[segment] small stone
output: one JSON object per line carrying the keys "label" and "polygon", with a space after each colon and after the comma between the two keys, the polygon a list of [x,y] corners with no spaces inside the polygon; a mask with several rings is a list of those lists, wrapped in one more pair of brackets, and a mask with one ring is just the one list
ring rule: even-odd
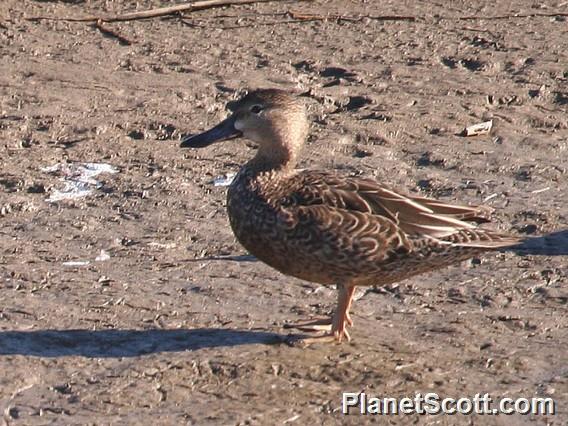
{"label": "small stone", "polygon": [[98,283],[102,285],[103,286],[108,286],[112,280],[108,277],[103,275],[98,279]]}

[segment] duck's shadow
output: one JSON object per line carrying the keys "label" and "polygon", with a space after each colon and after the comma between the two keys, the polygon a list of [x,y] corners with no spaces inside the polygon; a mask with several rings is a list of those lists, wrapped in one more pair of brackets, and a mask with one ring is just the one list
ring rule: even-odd
{"label": "duck's shadow", "polygon": [[282,342],[282,337],[275,333],[247,330],[228,330],[203,328],[190,330],[164,330],[160,329],[144,330],[54,330],[20,331],[0,331],[0,355],[23,355],[47,357],[80,356],[91,358],[132,357],[156,353],[167,352],[193,351],[204,348],[229,347],[250,344],[273,344]]}
{"label": "duck's shadow", "polygon": [[520,245],[508,249],[520,255],[540,255],[557,256],[568,255],[568,230],[562,230],[539,237],[531,238],[526,240]]}

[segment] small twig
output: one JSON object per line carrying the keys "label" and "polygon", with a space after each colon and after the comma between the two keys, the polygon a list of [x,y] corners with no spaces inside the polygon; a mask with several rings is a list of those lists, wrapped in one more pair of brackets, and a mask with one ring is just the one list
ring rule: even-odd
{"label": "small twig", "polygon": [[[244,25],[224,26],[219,29],[225,30],[254,27],[259,26],[267,26],[287,24],[295,24],[319,21],[337,21],[360,22],[364,19],[382,20],[384,21],[391,20],[398,21],[400,20],[413,21],[417,19],[415,17],[405,16],[378,16],[360,15],[356,16],[340,15],[335,15],[331,14],[327,15],[315,15],[294,11],[290,11],[285,13],[266,13],[254,15],[246,15],[251,17],[260,16],[288,16],[293,19],[279,21],[259,22]],[[202,18],[205,19],[238,18],[235,16],[213,16],[215,17]],[[181,21],[186,25],[196,27],[203,27],[199,25],[185,21]],[[183,18],[188,18],[188,16],[183,16]]]}
{"label": "small twig", "polygon": [[550,187],[546,187],[541,189],[531,191],[532,194],[535,194],[543,192],[550,190]]}
{"label": "small twig", "polygon": [[15,398],[20,394],[31,388],[36,385],[38,380],[34,376],[34,381],[27,385],[15,390],[12,394],[4,410],[3,415],[4,425],[8,426],[13,418],[11,412],[12,408],[12,404]]}
{"label": "small twig", "polygon": [[385,21],[414,21],[418,20],[418,18],[413,16],[407,16],[391,15],[388,15],[384,16],[363,16],[363,18],[367,18],[372,20]]}
{"label": "small twig", "polygon": [[103,25],[103,21],[102,20],[98,20],[93,26],[100,31],[103,35],[108,36],[114,38],[118,40],[119,44],[124,45],[131,45],[132,43],[130,40],[111,29]]}
{"label": "small twig", "polygon": [[300,12],[294,11],[290,11],[289,14],[292,18],[298,21],[307,21],[322,20],[326,21],[331,20],[335,20],[339,21],[343,20],[347,21],[356,22],[361,21],[362,17],[356,17],[341,15],[317,15],[307,14]]}
{"label": "small twig", "polygon": [[447,20],[500,20],[516,18],[548,17],[563,16],[568,16],[568,13],[560,12],[552,12],[550,13],[541,13],[521,14],[507,15],[487,16],[487,17],[475,15],[471,16],[455,17],[441,17],[438,19]]}
{"label": "small twig", "polygon": [[[178,14],[181,12],[191,12],[213,8],[235,5],[281,1],[279,0],[203,0],[188,4],[184,4],[136,12],[108,16],[104,17],[98,16],[76,17],[54,17],[44,16],[26,17],[25,19],[30,21],[43,20],[56,20],[82,22],[113,22],[139,20]],[[416,21],[420,18],[414,16],[387,15],[383,16],[363,15],[356,16],[336,15],[314,15],[306,13],[292,11],[288,14],[296,20],[301,21],[328,20],[359,22],[364,18],[372,20],[387,21]],[[440,16],[435,19],[440,20],[501,20],[517,18],[568,16],[567,12],[551,12],[549,13],[539,13],[504,15],[488,16],[481,16],[477,15],[469,16]],[[293,23],[297,21],[283,22],[286,23]]]}
{"label": "small twig", "polygon": [[271,2],[281,0],[204,0],[192,3],[147,10],[143,11],[114,15],[103,17],[98,16],[76,17],[48,17],[42,16],[30,17],[24,18],[27,20],[58,20],[80,22],[113,22],[139,20],[165,16],[175,14],[182,12],[190,12],[212,8],[234,5],[258,3]]}
{"label": "small twig", "polygon": [[[198,19],[205,21],[208,20],[231,19],[254,18],[265,16],[275,17],[278,16],[288,16],[288,12],[270,12],[266,13],[250,13],[228,14],[219,14],[212,16],[202,16]],[[189,18],[190,15],[182,15],[181,18]]]}
{"label": "small twig", "polygon": [[[290,11],[286,13],[269,13],[253,14],[243,15],[246,17],[271,16],[288,16],[293,19],[280,21],[273,21],[243,25],[225,26],[220,28],[225,30],[251,27],[256,26],[262,26],[288,24],[292,24],[317,21],[337,21],[360,22],[364,19],[383,21],[408,21],[413,22],[423,18],[414,16],[394,15],[344,15],[332,14],[324,15],[314,14],[298,11]],[[540,17],[567,16],[568,13],[536,13],[534,14],[528,14],[502,15],[485,17],[481,16],[473,16],[455,17],[447,16],[437,17],[438,20],[495,20],[515,18]],[[223,15],[204,18],[205,19],[241,18],[244,16],[237,16]],[[492,33],[489,30],[465,27],[463,30]],[[199,27],[199,25],[187,22],[183,22],[187,25]],[[188,16],[184,16],[181,18],[188,18]]]}
{"label": "small twig", "polygon": [[363,15],[354,16],[340,15],[316,15],[293,11],[288,12],[292,18],[300,20],[305,20],[309,21],[318,20],[331,20],[342,21],[359,22],[365,18],[373,20],[390,21],[414,21],[418,18],[411,16],[387,15],[383,16]]}
{"label": "small twig", "polygon": [[196,24],[187,20],[182,18],[180,22],[184,25],[185,25],[192,28],[207,28],[207,26],[203,25]]}
{"label": "small twig", "polygon": [[485,203],[486,203],[492,199],[498,196],[500,194],[496,193],[494,193],[484,198],[482,202]]}
{"label": "small twig", "polygon": [[477,28],[467,27],[461,27],[460,29],[464,31],[480,32],[492,34],[490,33],[492,32],[486,29]]}
{"label": "small twig", "polygon": [[[246,25],[242,25],[226,26],[220,27],[217,29],[228,30],[243,28],[248,28],[262,26],[269,26],[286,24],[303,23],[317,21],[317,19],[298,19],[296,20],[291,20],[275,21],[256,23]],[[192,27],[205,28],[205,26],[191,23],[184,20],[182,21],[184,24]]]}

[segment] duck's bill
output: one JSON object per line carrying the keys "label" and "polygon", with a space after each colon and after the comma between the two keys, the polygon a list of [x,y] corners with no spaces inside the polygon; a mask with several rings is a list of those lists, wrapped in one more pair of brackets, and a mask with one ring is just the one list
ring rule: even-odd
{"label": "duck's bill", "polygon": [[200,148],[208,146],[216,142],[236,138],[242,136],[242,132],[235,128],[235,118],[232,116],[226,119],[213,128],[202,133],[184,138],[181,142],[180,146],[186,148]]}

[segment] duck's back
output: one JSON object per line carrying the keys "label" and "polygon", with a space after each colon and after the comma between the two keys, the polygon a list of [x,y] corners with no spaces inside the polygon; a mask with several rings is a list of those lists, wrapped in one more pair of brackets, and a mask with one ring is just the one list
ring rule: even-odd
{"label": "duck's back", "polygon": [[472,222],[487,222],[488,208],[454,206],[431,199],[402,195],[388,187],[371,180],[346,177],[326,172],[307,171],[255,173],[245,168],[239,174],[228,191],[228,213],[234,233],[243,246],[259,259],[283,273],[307,280],[327,284],[350,281],[362,285],[392,282],[466,259],[480,252],[514,244],[516,240],[494,232],[478,228]]}

